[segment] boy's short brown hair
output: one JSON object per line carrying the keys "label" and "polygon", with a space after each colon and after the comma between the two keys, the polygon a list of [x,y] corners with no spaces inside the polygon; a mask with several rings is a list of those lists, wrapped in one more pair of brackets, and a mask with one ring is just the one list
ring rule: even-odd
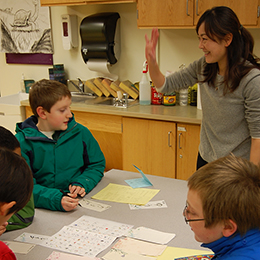
{"label": "boy's short brown hair", "polygon": [[238,231],[241,235],[245,234],[248,230],[255,228],[260,228],[260,168],[247,160],[230,155],[219,159],[204,166],[194,173],[188,180],[188,188],[197,191],[202,201],[203,212],[205,221],[205,227],[211,227],[223,221],[231,219],[237,224]]}
{"label": "boy's short brown hair", "polygon": [[41,106],[48,112],[50,112],[51,108],[56,102],[60,100],[64,97],[71,97],[71,93],[66,85],[60,82],[53,80],[42,79],[42,80],[35,82],[32,86],[29,92],[29,98],[30,106],[34,115],[38,117],[37,110],[36,112],[37,107]]}

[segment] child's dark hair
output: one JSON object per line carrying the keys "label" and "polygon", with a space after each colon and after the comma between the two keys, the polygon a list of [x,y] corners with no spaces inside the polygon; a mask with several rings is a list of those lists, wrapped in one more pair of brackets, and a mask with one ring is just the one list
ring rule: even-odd
{"label": "child's dark hair", "polygon": [[0,147],[9,149],[13,151],[17,148],[21,147],[20,146],[20,144],[16,137],[15,137],[11,131],[7,129],[2,126],[0,126]]}
{"label": "child's dark hair", "polygon": [[29,98],[30,106],[34,115],[38,117],[37,111],[37,107],[41,106],[44,109],[48,112],[50,112],[51,108],[56,102],[60,100],[64,97],[71,97],[71,93],[66,85],[60,82],[53,80],[42,79],[42,80],[35,82],[30,89],[29,96]]}
{"label": "child's dark hair", "polygon": [[33,187],[33,179],[31,171],[26,161],[20,156],[13,152],[8,149],[0,148],[0,202],[8,203],[14,201],[17,203],[11,208],[9,210],[8,214],[14,213],[18,211],[23,208],[30,199]]}
{"label": "child's dark hair", "polygon": [[[253,54],[254,40],[249,31],[241,25],[237,16],[230,7],[222,6],[218,6],[204,12],[200,18],[196,26],[197,35],[200,27],[204,22],[205,26],[205,33],[213,41],[224,39],[227,34],[232,34],[233,38],[231,44],[227,48],[228,69],[224,78],[225,88],[224,93],[232,92],[238,87],[241,80],[252,68],[256,68],[260,69],[259,58]],[[203,74],[205,78],[203,82],[209,82],[213,87],[218,71],[218,63],[213,63],[211,64],[206,64],[206,66]]]}

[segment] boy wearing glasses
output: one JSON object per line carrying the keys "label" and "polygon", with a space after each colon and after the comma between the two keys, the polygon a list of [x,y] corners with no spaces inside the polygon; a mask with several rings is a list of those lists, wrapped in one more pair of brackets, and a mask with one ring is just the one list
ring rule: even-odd
{"label": "boy wearing glasses", "polygon": [[211,249],[215,255],[213,259],[223,260],[234,259],[238,260],[243,259],[259,259],[260,255],[260,168],[247,160],[230,155],[219,159],[204,166],[194,173],[188,181],[188,186],[187,203],[183,213],[186,223],[190,225],[197,241],[202,242],[201,246]]}

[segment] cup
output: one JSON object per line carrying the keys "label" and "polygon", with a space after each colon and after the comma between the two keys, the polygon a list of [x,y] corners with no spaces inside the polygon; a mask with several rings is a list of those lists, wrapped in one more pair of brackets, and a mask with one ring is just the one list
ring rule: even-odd
{"label": "cup", "polygon": [[24,80],[25,90],[26,93],[29,93],[30,88],[33,84],[34,82],[35,84],[35,81],[31,79],[27,80]]}

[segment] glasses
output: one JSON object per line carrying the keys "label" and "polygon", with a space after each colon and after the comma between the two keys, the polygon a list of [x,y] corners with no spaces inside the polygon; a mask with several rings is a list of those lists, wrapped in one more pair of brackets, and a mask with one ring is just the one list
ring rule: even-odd
{"label": "glasses", "polygon": [[205,219],[188,219],[186,218],[187,210],[187,205],[186,205],[183,211],[183,213],[184,219],[187,225],[189,222],[199,221],[203,221]]}

